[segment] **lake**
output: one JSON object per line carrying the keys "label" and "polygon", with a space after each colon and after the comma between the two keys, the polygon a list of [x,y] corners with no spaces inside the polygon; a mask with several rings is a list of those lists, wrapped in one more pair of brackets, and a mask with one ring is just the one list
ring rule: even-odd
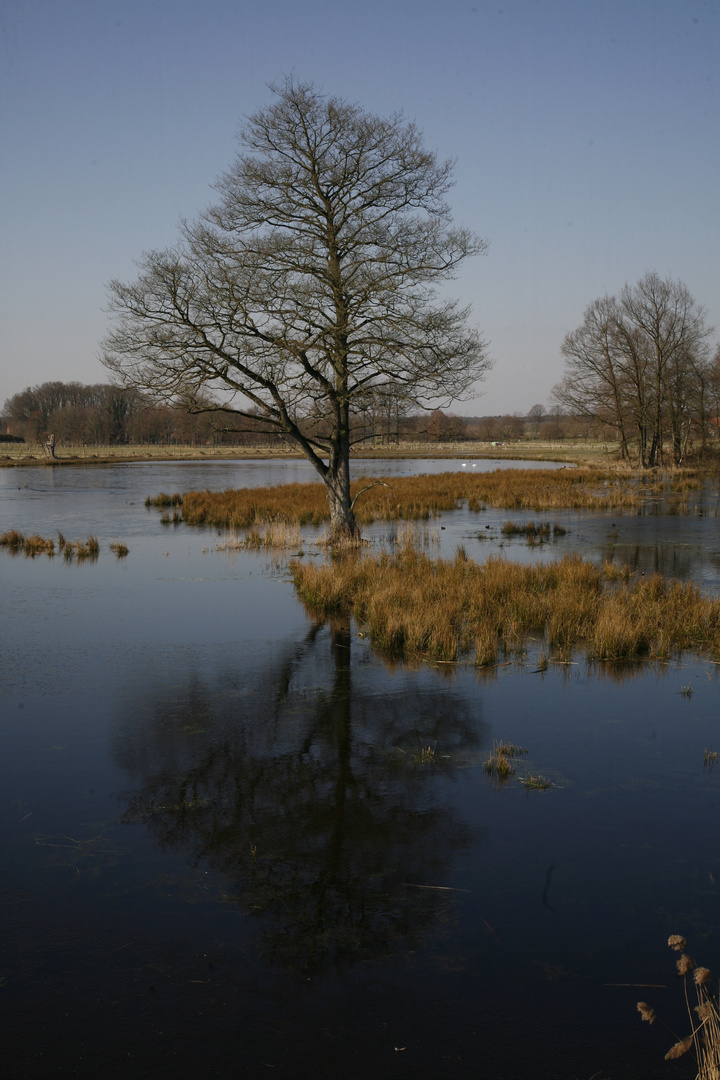
{"label": "lake", "polygon": [[[342,619],[324,626],[307,617],[283,565],[261,553],[220,551],[217,531],[160,524],[160,512],[143,506],[148,494],[315,479],[309,464],[286,461],[0,470],[2,529],[101,541],[97,562],[1,555],[3,634],[0,732],[3,930],[0,975],[4,1073],[14,1078],[222,1078],[269,1075],[330,1077],[646,1078],[695,1076],[691,1057],[665,1063],[664,1052],[690,1029],[667,935],[684,933],[698,961],[712,967],[719,955],[720,773],[704,755],[720,748],[717,666],[689,655],[672,664],[589,667],[583,659],[539,673],[534,656],[482,673],[470,667],[388,664]],[[720,592],[717,489],[692,491],[687,514],[574,512],[542,514],[458,510],[427,526],[432,551],[450,557],[461,543],[470,558],[555,559],[567,551],[628,564],[638,574],[660,571]],[[502,524],[534,517],[563,524],[567,532],[553,543],[535,546],[503,536]],[[500,462],[360,462],[356,472],[391,475],[501,465]],[[501,739],[525,748],[514,779],[498,785],[482,767]],[[379,523],[364,533],[377,546],[391,543],[397,526]],[[650,1028],[637,1014],[638,999],[654,1006],[661,1020]],[[549,790],[531,790],[518,781],[534,773],[552,781]],[[118,560],[107,548],[115,540],[128,544],[128,558]]]}

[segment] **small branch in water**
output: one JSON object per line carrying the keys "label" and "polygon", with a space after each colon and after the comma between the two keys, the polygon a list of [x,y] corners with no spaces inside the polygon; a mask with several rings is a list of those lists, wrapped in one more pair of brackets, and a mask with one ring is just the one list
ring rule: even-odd
{"label": "small branch in water", "polygon": [[378,480],[360,489],[355,495],[350,504],[350,511],[353,512],[357,500],[361,494],[377,486],[383,486],[389,488],[392,486],[381,480]]}
{"label": "small branch in water", "polygon": [[437,886],[430,886],[405,882],[406,887],[413,887],[421,889],[440,891],[456,891],[470,894],[471,890],[458,888]]}

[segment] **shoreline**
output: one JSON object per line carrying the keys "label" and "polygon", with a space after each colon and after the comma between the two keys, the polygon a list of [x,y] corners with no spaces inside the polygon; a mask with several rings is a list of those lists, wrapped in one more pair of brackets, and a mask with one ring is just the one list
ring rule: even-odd
{"label": "shoreline", "polygon": [[[125,448],[96,447],[92,452],[77,453],[60,447],[54,459],[35,452],[39,447],[13,454],[0,452],[0,468],[51,467],[73,467],[164,462],[200,463],[263,460],[306,460],[301,452],[284,448],[277,450],[265,447],[225,448],[206,450],[191,447],[157,448],[132,446]],[[441,459],[509,460],[544,461],[551,463],[615,465],[615,450],[604,445],[586,444],[567,446],[547,443],[533,446],[512,444],[497,448],[485,443],[468,443],[461,446],[442,444],[428,448],[427,444],[406,444],[356,451],[350,459],[368,461],[394,459],[434,460]]]}

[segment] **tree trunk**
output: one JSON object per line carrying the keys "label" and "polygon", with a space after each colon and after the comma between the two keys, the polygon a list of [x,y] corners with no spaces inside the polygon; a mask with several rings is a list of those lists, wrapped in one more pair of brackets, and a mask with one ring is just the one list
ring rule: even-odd
{"label": "tree trunk", "polygon": [[360,535],[352,506],[350,491],[349,458],[339,463],[339,467],[333,468],[332,464],[325,477],[330,513],[330,538],[332,542],[359,539]]}
{"label": "tree trunk", "polygon": [[330,536],[331,542],[358,540],[360,535],[355,518],[350,491],[350,441],[349,408],[346,400],[337,405],[329,463],[324,478],[330,510]]}

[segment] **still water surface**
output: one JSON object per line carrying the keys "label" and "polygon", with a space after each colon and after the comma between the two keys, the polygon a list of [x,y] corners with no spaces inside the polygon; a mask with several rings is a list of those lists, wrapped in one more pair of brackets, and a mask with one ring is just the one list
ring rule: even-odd
{"label": "still water surface", "polygon": [[[712,967],[719,956],[720,772],[704,766],[704,748],[720,749],[716,668],[701,659],[623,672],[577,664],[537,673],[532,658],[484,677],[463,668],[385,666],[350,624],[318,625],[309,620],[284,572],[261,555],[219,553],[214,531],[162,526],[143,499],[158,492],[314,479],[301,462],[0,470],[1,527],[77,539],[96,533],[103,549],[96,564],[0,554],[4,602],[0,739],[3,939],[0,963],[4,1068],[13,1077],[239,1077],[268,1075],[335,1077],[692,1077],[691,1061],[663,1062],[675,1035],[640,1023],[634,1003],[647,999],[681,1036],[687,1026],[667,935],[684,933],[700,961]],[[432,526],[434,549],[450,556],[461,542],[473,559],[500,551],[510,558],[555,558],[565,550],[628,562],[641,573],[657,567],[717,592],[720,576],[715,495],[701,492],[686,515],[544,514],[569,530],[556,544],[535,548],[502,539],[501,523],[530,516],[460,510]],[[496,739],[527,747],[517,774],[541,773],[554,783],[548,791],[528,791],[516,779],[499,788],[482,771]],[[386,462],[385,475],[462,468],[461,462]],[[114,539],[127,543],[131,554],[118,561],[106,549]],[[376,544],[392,536],[394,525],[367,531]]]}

